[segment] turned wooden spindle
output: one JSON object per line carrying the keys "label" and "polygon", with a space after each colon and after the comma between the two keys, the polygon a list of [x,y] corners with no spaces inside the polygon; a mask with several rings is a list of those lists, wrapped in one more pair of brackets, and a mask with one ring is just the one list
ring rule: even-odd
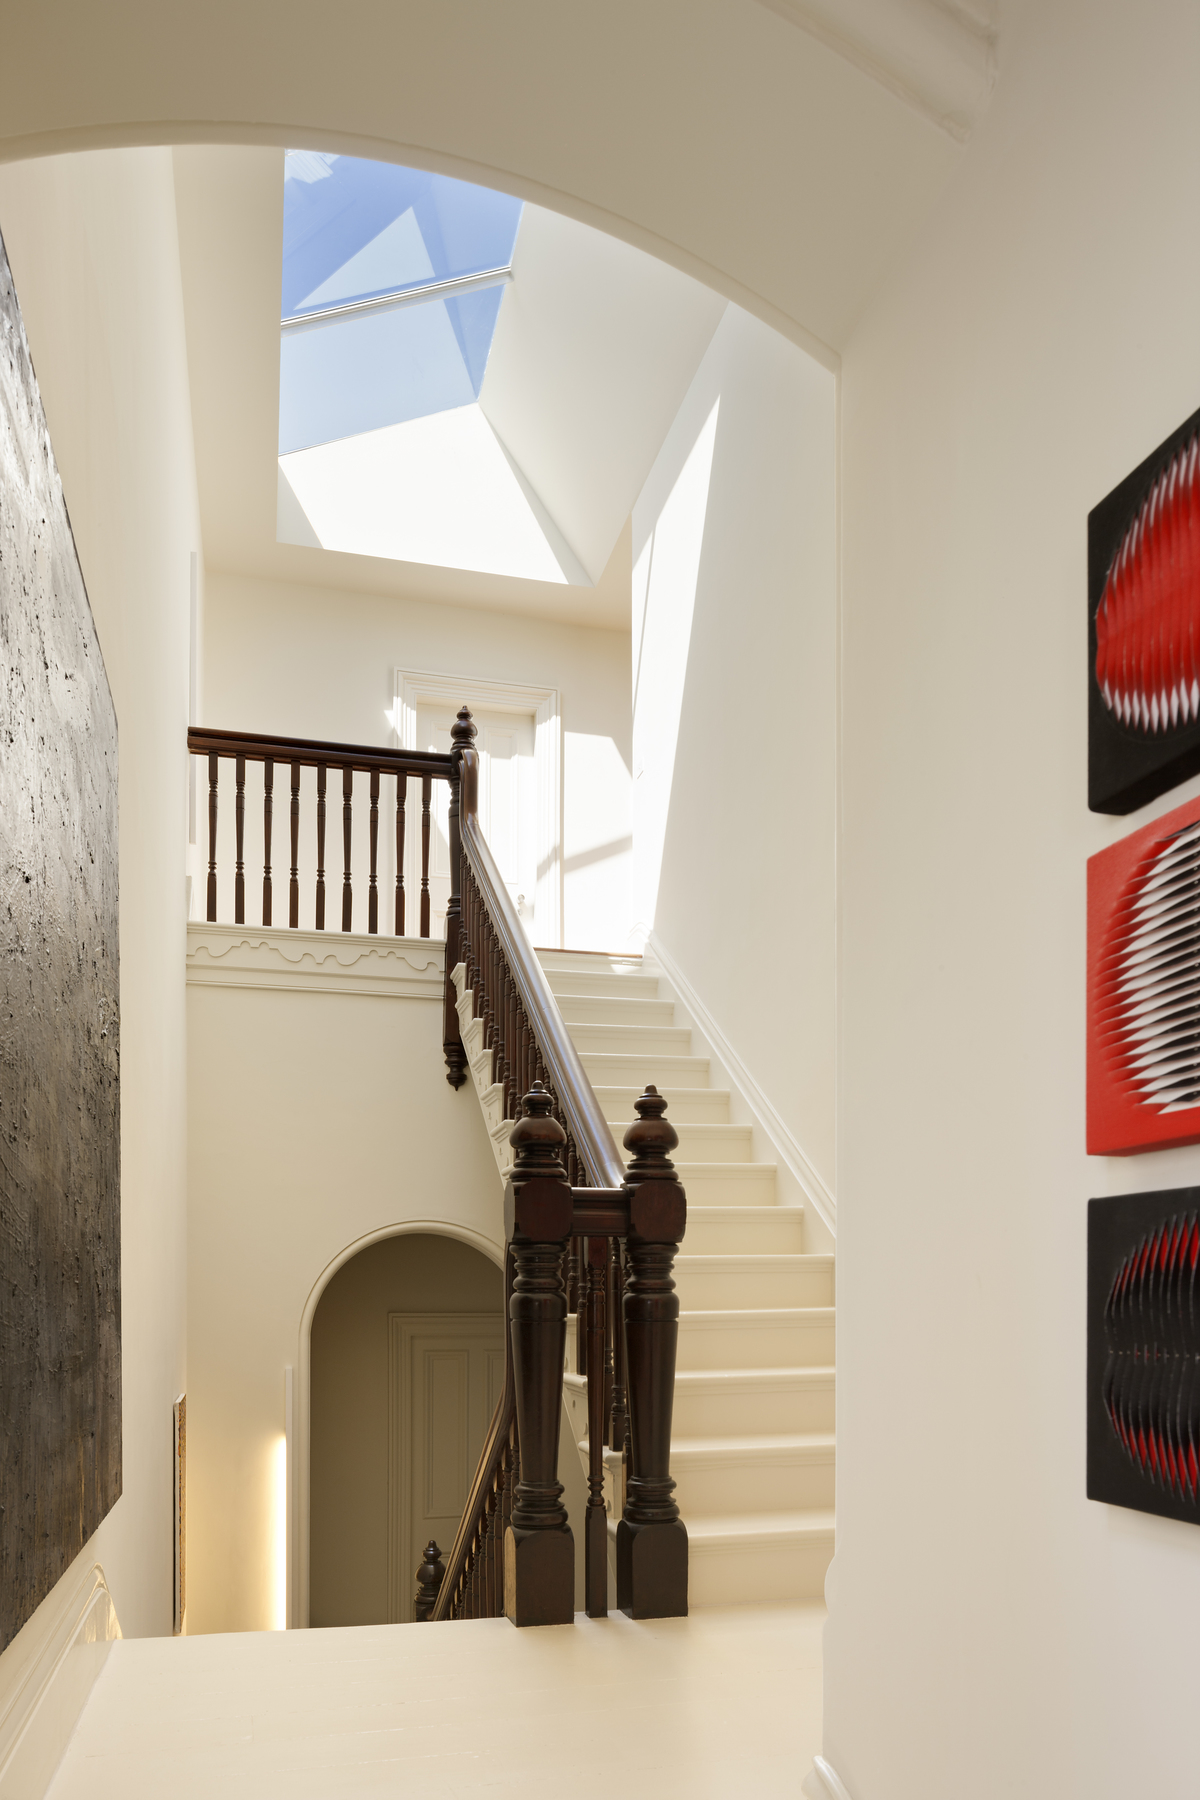
{"label": "turned wooden spindle", "polygon": [[209,755],[209,859],[207,879],[207,922],[215,922],[217,917],[217,859],[218,787],[219,757],[215,754]]}
{"label": "turned wooden spindle", "polygon": [[587,1399],[588,1421],[588,1496],[585,1520],[585,1607],[589,1617],[607,1617],[607,1512],[604,1499],[604,1470],[605,1426],[604,1403],[605,1280],[608,1251],[607,1238],[593,1236],[585,1241],[585,1282],[583,1299],[587,1322],[588,1366]]}
{"label": "turned wooden spindle", "polygon": [[264,761],[264,867],[262,924],[268,928],[272,923],[272,871],[271,866],[273,807],[273,781],[274,763],[272,758],[268,757]]}
{"label": "turned wooden spindle", "polygon": [[408,775],[398,774],[396,778],[396,880],[395,903],[395,935],[403,937],[405,928],[404,846],[405,838],[405,806]]}
{"label": "turned wooden spindle", "polygon": [[379,914],[377,877],[378,869],[378,840],[380,773],[378,769],[371,769],[370,775],[369,853],[370,857],[368,907],[368,934],[377,935]]}
{"label": "turned wooden spindle", "polygon": [[420,918],[420,936],[427,939],[430,935],[430,904],[429,881],[431,777],[425,774],[422,778],[422,824]]}
{"label": "turned wooden spindle", "polygon": [[513,1126],[510,1139],[516,1160],[505,1190],[505,1226],[517,1269],[509,1309],[520,1471],[505,1539],[505,1612],[519,1626],[571,1622],[574,1604],[574,1546],[557,1476],[567,1309],[561,1274],[562,1249],[571,1229],[573,1198],[559,1157],[565,1134],[551,1114],[551,1096],[537,1086],[524,1099],[523,1116]]}
{"label": "turned wooden spindle", "polygon": [[627,1423],[624,1324],[624,1279],[621,1240],[615,1237],[612,1241],[612,1258],[610,1266],[611,1294],[609,1311],[613,1350],[613,1381],[609,1441],[611,1449],[623,1453],[626,1445]]}
{"label": "turned wooden spindle", "polygon": [[298,929],[299,899],[299,878],[298,859],[301,765],[297,762],[292,762],[291,767],[290,829],[291,856],[289,895],[289,928]]}
{"label": "turned wooden spindle", "polygon": [[235,760],[235,924],[245,924],[245,877],[244,854],[245,804],[245,756],[239,755]]}
{"label": "turned wooden spindle", "polygon": [[435,1540],[431,1539],[426,1547],[422,1561],[416,1572],[416,1588],[414,1612],[416,1622],[428,1622],[446,1573],[440,1550]]}
{"label": "turned wooden spindle", "polygon": [[317,772],[317,798],[316,821],[317,845],[317,867],[315,909],[315,928],[322,931],[325,927],[325,868],[324,863],[326,812],[326,791],[327,769],[325,764],[319,764]]}
{"label": "turned wooden spindle", "polygon": [[343,827],[344,849],[344,874],[342,898],[342,931],[349,932],[352,928],[353,907],[351,866],[352,856],[352,816],[353,770],[348,766],[343,769]]}
{"label": "turned wooden spindle", "polygon": [[666,1100],[651,1085],[635,1103],[636,1121],[626,1132],[623,1145],[630,1153],[625,1182],[630,1208],[624,1300],[631,1462],[623,1516],[617,1527],[617,1587],[619,1608],[636,1618],[683,1616],[687,1613],[688,1539],[673,1493],[675,1485],[669,1468],[679,1309],[672,1273],[675,1254],[686,1225],[686,1200],[669,1152],[678,1145],[677,1133],[665,1116]]}

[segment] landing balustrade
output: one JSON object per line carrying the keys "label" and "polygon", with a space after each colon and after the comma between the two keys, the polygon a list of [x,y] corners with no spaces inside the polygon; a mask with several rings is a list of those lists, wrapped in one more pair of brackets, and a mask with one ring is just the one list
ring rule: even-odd
{"label": "landing balustrade", "polygon": [[272,925],[272,832],[276,769],[288,771],[290,790],[289,927],[298,928],[301,769],[316,768],[316,929],[326,930],[324,857],[329,772],[342,774],[343,835],[342,931],[353,929],[353,777],[370,779],[368,934],[379,933],[378,834],[381,783],[394,781],[396,845],[395,932],[405,933],[404,844],[409,778],[421,781],[420,936],[430,936],[429,864],[432,783],[447,782],[450,891],[446,915],[443,1050],[449,1084],[460,1089],[470,1072],[510,1126],[513,1165],[505,1187],[506,1354],[504,1384],[449,1555],[431,1541],[416,1575],[415,1617],[425,1621],[506,1615],[517,1625],[568,1623],[574,1615],[574,1542],[557,1475],[569,1313],[576,1318],[575,1361],[587,1381],[588,1493],[584,1519],[586,1611],[593,1617],[608,1613],[608,1514],[604,1491],[604,1450],[617,1453],[625,1498],[616,1531],[617,1606],[638,1618],[680,1616],[687,1612],[688,1547],[669,1467],[679,1307],[671,1270],[686,1224],[686,1198],[670,1156],[678,1141],[662,1096],[650,1086],[635,1103],[636,1118],[624,1134],[625,1165],[479,822],[476,729],[465,706],[457,715],[449,754],[400,751],[192,728],[187,747],[209,760],[208,920],[217,920],[217,844],[220,761],[234,763],[235,923],[245,923],[244,831],[247,763],[263,764],[263,926]]}

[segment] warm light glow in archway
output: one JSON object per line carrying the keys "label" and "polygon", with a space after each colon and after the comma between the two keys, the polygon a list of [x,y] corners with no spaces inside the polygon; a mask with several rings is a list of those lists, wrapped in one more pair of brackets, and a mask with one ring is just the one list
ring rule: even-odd
{"label": "warm light glow in archway", "polygon": [[287,1623],[287,1516],[288,1512],[287,1447],[286,1434],[280,1433],[271,1447],[271,1545],[270,1568],[271,1594],[271,1630],[285,1630]]}

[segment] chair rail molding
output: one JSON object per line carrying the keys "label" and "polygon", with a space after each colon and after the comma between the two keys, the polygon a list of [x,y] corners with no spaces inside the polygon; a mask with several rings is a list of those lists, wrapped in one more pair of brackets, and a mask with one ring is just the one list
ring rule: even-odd
{"label": "chair rail molding", "polygon": [[995,0],[758,0],[764,6],[815,37],[918,110],[958,141],[965,141],[985,111],[997,77]]}
{"label": "chair rail molding", "polygon": [[39,1800],[47,1789],[112,1644],[123,1636],[101,1566],[93,1561],[63,1577],[26,1624],[0,1660],[0,1800]]}
{"label": "chair rail molding", "polygon": [[837,1199],[778,1112],[676,962],[651,931],[646,944],[647,959],[658,963],[699,1035],[705,1040],[713,1058],[725,1071],[732,1087],[738,1092],[782,1163],[829,1231],[836,1239]]}
{"label": "chair rail molding", "polygon": [[416,712],[419,704],[444,704],[533,715],[535,723],[536,851],[537,878],[536,909],[538,938],[552,948],[562,945],[562,727],[559,689],[477,678],[473,676],[395,669],[394,727],[401,750],[416,750]]}
{"label": "chair rail molding", "polygon": [[296,990],[441,1001],[443,993],[444,943],[430,938],[399,938],[190,921],[187,928],[187,985]]}
{"label": "chair rail molding", "polygon": [[812,1800],[851,1800],[851,1794],[824,1756],[814,1756],[814,1767],[803,1784],[803,1792]]}

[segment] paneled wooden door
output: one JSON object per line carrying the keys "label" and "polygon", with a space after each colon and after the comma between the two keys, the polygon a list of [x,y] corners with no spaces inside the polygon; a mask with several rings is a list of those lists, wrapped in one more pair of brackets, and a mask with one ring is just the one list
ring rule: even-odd
{"label": "paneled wooden door", "polygon": [[[480,762],[480,815],[482,827],[512,897],[533,936],[537,872],[536,837],[535,714],[473,708]],[[444,782],[434,782],[431,800],[431,843],[430,864],[431,936],[442,939],[449,892],[448,789]],[[409,917],[419,918],[421,810],[419,782],[413,779],[409,785],[405,883]],[[448,753],[451,748],[450,730],[456,709],[444,704],[422,703],[416,709],[416,748]]]}
{"label": "paneled wooden door", "polygon": [[487,1431],[503,1386],[504,1358],[503,1318],[498,1314],[431,1314],[389,1313],[389,1617],[394,1623],[413,1620],[415,1572],[430,1536],[449,1554]]}

